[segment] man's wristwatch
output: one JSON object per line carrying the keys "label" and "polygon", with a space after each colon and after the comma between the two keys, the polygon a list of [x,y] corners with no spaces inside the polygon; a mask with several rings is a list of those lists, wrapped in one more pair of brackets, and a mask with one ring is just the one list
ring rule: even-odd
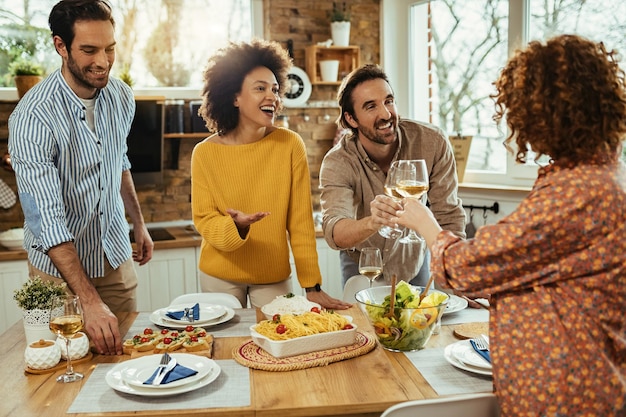
{"label": "man's wristwatch", "polygon": [[309,287],[305,288],[306,293],[316,291],[314,292],[319,292],[321,291],[321,287],[320,284],[317,284],[313,287]]}

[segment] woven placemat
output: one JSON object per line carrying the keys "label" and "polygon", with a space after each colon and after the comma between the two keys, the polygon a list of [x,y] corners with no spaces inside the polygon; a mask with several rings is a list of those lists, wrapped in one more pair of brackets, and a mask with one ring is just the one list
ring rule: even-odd
{"label": "woven placemat", "polygon": [[377,343],[375,339],[363,333],[356,331],[356,343],[348,346],[313,352],[305,354],[282,358],[276,358],[250,340],[241,345],[233,350],[233,358],[239,363],[250,368],[271,371],[288,371],[328,365],[328,364],[362,355],[367,353],[374,349]]}

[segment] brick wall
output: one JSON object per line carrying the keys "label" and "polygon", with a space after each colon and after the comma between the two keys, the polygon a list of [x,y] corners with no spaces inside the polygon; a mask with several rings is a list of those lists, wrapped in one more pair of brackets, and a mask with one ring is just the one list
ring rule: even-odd
{"label": "brick wall", "polygon": [[[191,187],[190,176],[190,162],[192,149],[200,139],[164,139],[164,180],[162,185],[156,186],[142,185],[136,188],[146,222],[159,222],[191,219],[190,196]],[[294,45],[294,65],[305,69],[305,47],[330,38],[330,25],[326,14],[332,9],[333,2],[329,0],[306,1],[302,0],[264,0],[265,38],[280,42],[285,45],[290,38]],[[315,210],[319,210],[318,175],[321,162],[324,155],[332,145],[336,131],[335,120],[339,114],[338,107],[287,108],[282,112],[289,117],[289,127],[301,135],[306,144],[311,173],[312,201]],[[380,0],[347,0],[346,4],[351,13],[351,25],[350,44],[360,46],[361,64],[379,62],[380,29],[379,24]],[[22,225],[23,215],[19,204],[8,210],[0,209],[0,230]],[[7,150],[7,118],[16,103],[5,102],[0,104],[0,155]],[[314,85],[310,101],[334,101],[338,90],[336,86]],[[15,189],[15,177],[8,171],[0,169],[0,178]],[[172,160],[176,154],[178,160]]]}

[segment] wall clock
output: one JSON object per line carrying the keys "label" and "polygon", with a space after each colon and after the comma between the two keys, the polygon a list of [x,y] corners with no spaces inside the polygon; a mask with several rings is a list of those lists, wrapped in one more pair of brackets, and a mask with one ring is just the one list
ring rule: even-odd
{"label": "wall clock", "polygon": [[310,97],[312,90],[312,85],[305,71],[297,67],[292,67],[287,75],[287,85],[285,94],[283,98],[283,102],[286,107],[301,107],[307,102]]}

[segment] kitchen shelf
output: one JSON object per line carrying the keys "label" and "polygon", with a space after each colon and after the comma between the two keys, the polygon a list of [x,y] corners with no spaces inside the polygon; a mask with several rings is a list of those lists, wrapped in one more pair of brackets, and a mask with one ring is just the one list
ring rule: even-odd
{"label": "kitchen shelf", "polygon": [[210,132],[197,132],[193,133],[165,133],[163,136],[164,139],[195,139],[204,138],[210,135]]}
{"label": "kitchen shelf", "polygon": [[[357,46],[349,46],[343,47],[333,46],[327,47],[319,45],[309,45],[305,51],[305,66],[308,77],[313,85],[340,85],[343,78],[349,73],[360,66],[360,48]],[[338,77],[339,81],[335,82],[325,82],[321,80],[321,74],[319,62],[323,60],[339,60],[339,66]]]}

